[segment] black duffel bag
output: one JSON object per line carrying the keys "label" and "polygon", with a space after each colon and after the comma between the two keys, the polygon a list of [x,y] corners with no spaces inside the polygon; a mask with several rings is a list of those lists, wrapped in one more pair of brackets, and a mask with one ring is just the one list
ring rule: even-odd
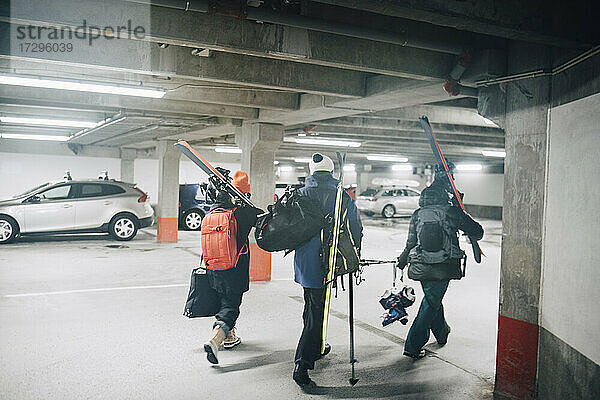
{"label": "black duffel bag", "polygon": [[259,217],[256,224],[255,237],[258,246],[262,249],[270,252],[286,250],[291,251],[296,249],[318,234],[325,227],[326,221],[319,205],[308,197],[301,194],[298,190],[286,192],[276,203],[268,207],[269,213]]}
{"label": "black duffel bag", "polygon": [[206,271],[202,266],[192,271],[189,294],[185,306],[183,315],[189,318],[204,317],[214,316],[220,310],[220,301],[216,291],[210,287]]}

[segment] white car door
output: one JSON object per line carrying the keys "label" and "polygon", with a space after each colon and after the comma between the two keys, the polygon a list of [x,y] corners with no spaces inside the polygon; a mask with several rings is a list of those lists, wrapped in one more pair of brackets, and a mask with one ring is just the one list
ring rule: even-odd
{"label": "white car door", "polygon": [[419,203],[420,193],[414,190],[408,189],[404,189],[406,196],[410,209],[410,213],[414,212],[418,207],[419,209]]}
{"label": "white car door", "polygon": [[25,226],[24,232],[40,232],[70,230],[74,228],[75,222],[75,209],[72,197],[73,193],[73,184],[64,184],[56,186],[36,194],[28,199],[23,204],[23,211]]}
{"label": "white car door", "polygon": [[410,203],[409,198],[405,194],[404,190],[400,189],[396,189],[394,192],[394,205],[396,209],[397,213],[401,213],[405,214],[408,213],[412,213],[413,210]]}
{"label": "white car door", "polygon": [[115,185],[96,183],[79,183],[75,201],[76,215],[75,220],[77,229],[84,229],[99,228],[103,223],[108,223],[114,212],[118,198],[113,195],[126,192],[123,189]]}

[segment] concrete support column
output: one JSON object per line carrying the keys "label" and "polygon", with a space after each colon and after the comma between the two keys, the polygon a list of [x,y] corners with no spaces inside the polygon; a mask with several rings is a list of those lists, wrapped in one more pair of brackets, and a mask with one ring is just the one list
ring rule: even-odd
{"label": "concrete support column", "polygon": [[[252,200],[256,206],[266,210],[266,206],[273,203],[273,198],[275,191],[275,172],[274,168],[275,152],[283,140],[283,125],[256,123],[254,124],[244,124],[236,134],[236,143],[242,149],[241,166],[242,170],[248,173],[251,186]],[[271,279],[271,254],[259,248],[254,241],[254,235],[250,234],[250,279],[254,281],[267,281]]]}
{"label": "concrete support column", "polygon": [[[513,398],[528,399],[535,397],[539,333],[540,287],[544,222],[545,183],[547,170],[547,121],[548,111],[551,106],[551,83],[549,77],[540,77],[507,85],[505,130],[506,140],[503,216],[503,238],[502,243],[497,358],[495,391]],[[509,51],[508,60],[509,74],[550,65],[550,54],[546,48],[512,42]]]}
{"label": "concrete support column", "polygon": [[159,158],[159,189],[157,215],[157,242],[177,242],[178,226],[179,167],[180,157],[181,153],[174,148],[175,141],[168,140],[158,141],[157,150],[157,154]]}
{"label": "concrete support column", "polygon": [[134,164],[137,152],[136,149],[121,148],[121,176],[120,178],[122,182],[134,183],[134,171],[135,173]]}

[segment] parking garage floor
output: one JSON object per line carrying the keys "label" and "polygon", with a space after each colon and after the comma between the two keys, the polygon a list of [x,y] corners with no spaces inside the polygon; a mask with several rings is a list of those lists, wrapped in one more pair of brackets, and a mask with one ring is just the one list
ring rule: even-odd
{"label": "parking garage floor", "polygon": [[[350,375],[347,312],[347,292],[340,291],[333,302],[328,341],[334,350],[311,373],[314,384],[302,390],[292,380],[293,356],[301,328],[302,289],[292,281],[292,256],[273,255],[272,282],[255,282],[244,298],[237,330],[244,342],[235,349],[221,352],[219,366],[207,363],[202,345],[211,331],[212,318],[189,320],[181,315],[187,294],[190,272],[199,259],[199,232],[179,232],[179,243],[157,244],[153,228],[143,229],[132,242],[120,243],[100,235],[88,235],[24,238],[14,244],[2,246],[0,257],[0,399],[78,399],[82,398],[139,399],[216,399],[325,398],[492,399],[497,322],[501,225],[496,221],[482,221],[487,233],[480,245],[487,256],[480,266],[469,261],[466,279],[452,282],[444,301],[447,318],[453,329],[448,344],[441,348],[432,340],[427,347],[428,356],[420,360],[412,360],[401,354],[408,327],[397,322],[385,328],[381,326],[382,309],[378,302],[379,295],[392,284],[392,269],[389,265],[366,267],[363,281],[355,291],[357,385],[353,387],[347,382]],[[363,257],[389,259],[395,257],[405,244],[408,218],[387,219],[364,219],[365,235]],[[423,293],[417,283],[408,281],[417,289],[419,302]],[[408,310],[411,321],[419,306],[415,305]]]}

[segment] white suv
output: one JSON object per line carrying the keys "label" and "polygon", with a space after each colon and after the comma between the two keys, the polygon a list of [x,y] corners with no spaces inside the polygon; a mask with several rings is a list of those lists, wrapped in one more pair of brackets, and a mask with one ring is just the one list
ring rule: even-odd
{"label": "white suv", "polygon": [[66,180],[60,182],[41,185],[9,200],[0,201],[0,244],[8,243],[20,235],[42,233],[62,233],[107,232],[117,240],[125,241],[134,238],[138,229],[152,225],[153,221],[153,210],[148,202],[148,195],[133,184],[112,180]]}

